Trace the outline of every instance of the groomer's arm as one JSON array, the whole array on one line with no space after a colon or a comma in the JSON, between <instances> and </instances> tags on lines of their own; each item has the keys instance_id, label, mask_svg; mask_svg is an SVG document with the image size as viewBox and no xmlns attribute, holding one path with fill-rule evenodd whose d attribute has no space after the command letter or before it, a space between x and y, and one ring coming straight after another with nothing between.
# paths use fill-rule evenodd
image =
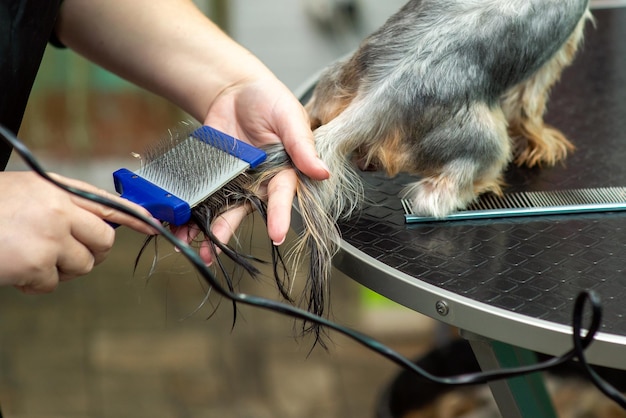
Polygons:
<instances>
[{"instance_id":1,"label":"groomer's arm","mask_svg":"<svg viewBox=\"0 0 626 418\"><path fill-rule=\"evenodd\" d=\"M325 163L317 158L306 112L287 88L253 55L226 35L188 0L64 0L57 28L57 35L63 43L100 65L141 86L172 101L197 119L258 146L281 141L297 167L308 176L321 181L329 176ZM268 186L271 207L268 223L268 233L275 242L282 242L289 227L291 204L295 190L294 174L287 172ZM220 237L227 241L230 233L225 228Z\"/></svg>"}]
</instances>

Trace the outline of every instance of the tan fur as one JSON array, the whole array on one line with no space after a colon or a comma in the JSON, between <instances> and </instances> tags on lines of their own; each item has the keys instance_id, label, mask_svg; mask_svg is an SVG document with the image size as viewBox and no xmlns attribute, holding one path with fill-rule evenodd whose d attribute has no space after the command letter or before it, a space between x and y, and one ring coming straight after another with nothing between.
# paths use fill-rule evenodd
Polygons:
<instances>
[{"instance_id":1,"label":"tan fur","mask_svg":"<svg viewBox=\"0 0 626 418\"><path fill-rule=\"evenodd\" d=\"M348 66L338 76L336 82L332 80L328 81L330 85L325 90L322 85L315 94L324 98L323 100L315 100L316 95L306 104L305 108L310 116L311 124L311 128L315 129L322 125L326 124L335 118L346 109L355 97L357 93L358 85L358 72L355 66Z\"/></svg>"},{"instance_id":2,"label":"tan fur","mask_svg":"<svg viewBox=\"0 0 626 418\"><path fill-rule=\"evenodd\" d=\"M373 163L375 167L382 168L386 171L387 175L392 177L403 171L406 172L411 170L410 162L406 147L404 144L404 134L400 129L395 129L383 139L372 145L370 149L366 152L365 159L370 166Z\"/></svg>"},{"instance_id":3,"label":"tan fur","mask_svg":"<svg viewBox=\"0 0 626 418\"><path fill-rule=\"evenodd\" d=\"M561 50L529 80L508 91L502 98L502 107L507 117L509 134L515 143L515 151L514 162L519 166L525 165L529 167L538 166L552 166L566 158L567 154L575 149L574 145L558 130L544 123L543 119L550 90L560 77L562 70L572 63L582 41L584 24L591 16L588 12L586 17L582 20Z\"/></svg>"}]
</instances>

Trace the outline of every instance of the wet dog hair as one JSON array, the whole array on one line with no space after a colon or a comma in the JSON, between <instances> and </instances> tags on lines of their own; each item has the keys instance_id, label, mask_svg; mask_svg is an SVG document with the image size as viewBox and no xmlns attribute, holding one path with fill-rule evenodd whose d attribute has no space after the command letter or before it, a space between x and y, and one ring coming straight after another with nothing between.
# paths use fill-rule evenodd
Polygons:
<instances>
[{"instance_id":1,"label":"wet dog hair","mask_svg":"<svg viewBox=\"0 0 626 418\"><path fill-rule=\"evenodd\" d=\"M277 246L271 244L271 258L272 272L278 289L284 299L320 316L325 315L329 308L328 289L328 279L331 273L331 260L338 247L339 235L335 221L327 216L314 193L318 188L315 181L302 174L294 165L281 144L263 147L268 159L255 169L239 176L205 201L192 209L191 228L197 228L200 232L193 241L199 242L208 242L218 268L227 287L232 291L236 290L232 276L222 262L218 252L230 259L252 277L257 277L260 272L258 265L269 263L244 253L240 249L219 241L212 233L210 227L215 220L227 211L246 205L258 212L264 222L267 223L267 203L261 198L263 186L279 172L286 169L294 169L298 177L297 200L296 205L303 227L295 243L284 256ZM292 278L303 265L308 266L302 297L295 301L291 294ZM303 336L313 333L314 343L326 347L322 329L316 324L303 322L299 334ZM136 268L140 258L156 236L151 236L146 238L135 263ZM236 320L236 309L232 309L234 313Z\"/></svg>"}]
</instances>

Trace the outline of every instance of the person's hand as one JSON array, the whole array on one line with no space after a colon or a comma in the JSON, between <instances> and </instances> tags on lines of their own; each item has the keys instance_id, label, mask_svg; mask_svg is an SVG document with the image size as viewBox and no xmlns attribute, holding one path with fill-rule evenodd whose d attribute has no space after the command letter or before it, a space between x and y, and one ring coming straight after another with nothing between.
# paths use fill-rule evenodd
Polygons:
<instances>
[{"instance_id":1,"label":"person's hand","mask_svg":"<svg viewBox=\"0 0 626 418\"><path fill-rule=\"evenodd\" d=\"M44 293L53 291L60 281L65 281L90 272L93 267L104 260L113 245L115 234L114 229L103 220L127 226L145 234L154 234L155 230L130 216L65 192L32 172L2 172L0 176L0 188L4 196L0 208L0 285L12 285L26 293ZM146 210L119 197L82 182L51 174L56 179L64 183L114 200L151 217Z\"/></svg>"},{"instance_id":2,"label":"person's hand","mask_svg":"<svg viewBox=\"0 0 626 418\"><path fill-rule=\"evenodd\" d=\"M323 162L316 157L312 134L306 112L294 96L259 59L227 35L214 24L189 0L64 0L56 27L57 36L64 44L111 71L175 103L197 120L254 145L282 142L297 168L313 179L324 180L330 175ZM267 187L268 201L268 234L277 245L284 240L289 227L292 202L296 185L296 178L293 172L287 170L277 175ZM240 208L213 223L212 231L223 242L227 242L246 212ZM177 235L189 242L188 227L177 228ZM199 253L210 263L210 251L206 248Z\"/></svg>"},{"instance_id":3,"label":"person's hand","mask_svg":"<svg viewBox=\"0 0 626 418\"><path fill-rule=\"evenodd\" d=\"M291 92L282 83L272 76L263 78L243 80L221 92L213 102L204 123L256 146L281 142L297 168L306 175L317 180L327 179L329 175L328 168L317 156L307 114L303 107ZM267 230L270 238L277 246L283 243L290 226L292 203L295 195L297 178L294 170L285 170L274 177L267 186L268 218ZM241 207L227 212L214 221L211 230L221 242L227 242L247 214L246 208ZM176 235L187 242L194 236L194 232L187 227L176 229ZM207 263L212 262L212 253L206 245L201 247L200 254Z\"/></svg>"}]
</instances>

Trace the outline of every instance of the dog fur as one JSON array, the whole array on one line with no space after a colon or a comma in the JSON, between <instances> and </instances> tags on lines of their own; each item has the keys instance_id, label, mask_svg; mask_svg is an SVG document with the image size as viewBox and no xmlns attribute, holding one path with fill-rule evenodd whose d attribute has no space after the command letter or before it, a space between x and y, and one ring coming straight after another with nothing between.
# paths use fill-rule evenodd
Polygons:
<instances>
[{"instance_id":1,"label":"dog fur","mask_svg":"<svg viewBox=\"0 0 626 418\"><path fill-rule=\"evenodd\" d=\"M450 1L414 0L409 2L376 32L364 41L354 55L323 73L308 107L319 152L329 165L334 176L333 189L351 191L358 178L346 162L346 156L356 152L361 167L370 166L384 170L391 176L404 171L422 177L407 188L406 195L411 198L416 214L440 217L465 207L482 192L501 192L502 173L511 160L520 165L552 165L564 159L573 146L560 132L543 124L543 116L550 88L559 79L562 69L570 64L581 41L584 23L589 17L588 0L456 0ZM352 193L349 198L358 201L361 197Z\"/></svg>"},{"instance_id":2,"label":"dog fur","mask_svg":"<svg viewBox=\"0 0 626 418\"><path fill-rule=\"evenodd\" d=\"M543 118L550 89L558 80L563 69L571 63L582 40L585 23L591 19L588 0L411 0L362 43L352 56L331 66L322 74L306 107L309 113L319 155L330 166L331 178L325 181L314 181L300 174L297 192L298 208L302 222L301 234L292 252L297 267L306 256L310 259L305 302L306 308L317 314L323 314L329 304L326 297L332 258L340 245L337 221L354 213L363 197L363 188L353 162L361 168L384 170L391 176L401 172L416 174L421 179L407 186L405 193L412 201L417 214L442 217L467 205L483 192L501 193L504 169L511 163L529 166L550 166L563 160L574 147L559 131L545 124ZM253 195L279 170L293 166L280 144L267 149L269 159L252 176L253 180L246 192ZM304 326L319 335L319 328Z\"/></svg>"}]
</instances>

